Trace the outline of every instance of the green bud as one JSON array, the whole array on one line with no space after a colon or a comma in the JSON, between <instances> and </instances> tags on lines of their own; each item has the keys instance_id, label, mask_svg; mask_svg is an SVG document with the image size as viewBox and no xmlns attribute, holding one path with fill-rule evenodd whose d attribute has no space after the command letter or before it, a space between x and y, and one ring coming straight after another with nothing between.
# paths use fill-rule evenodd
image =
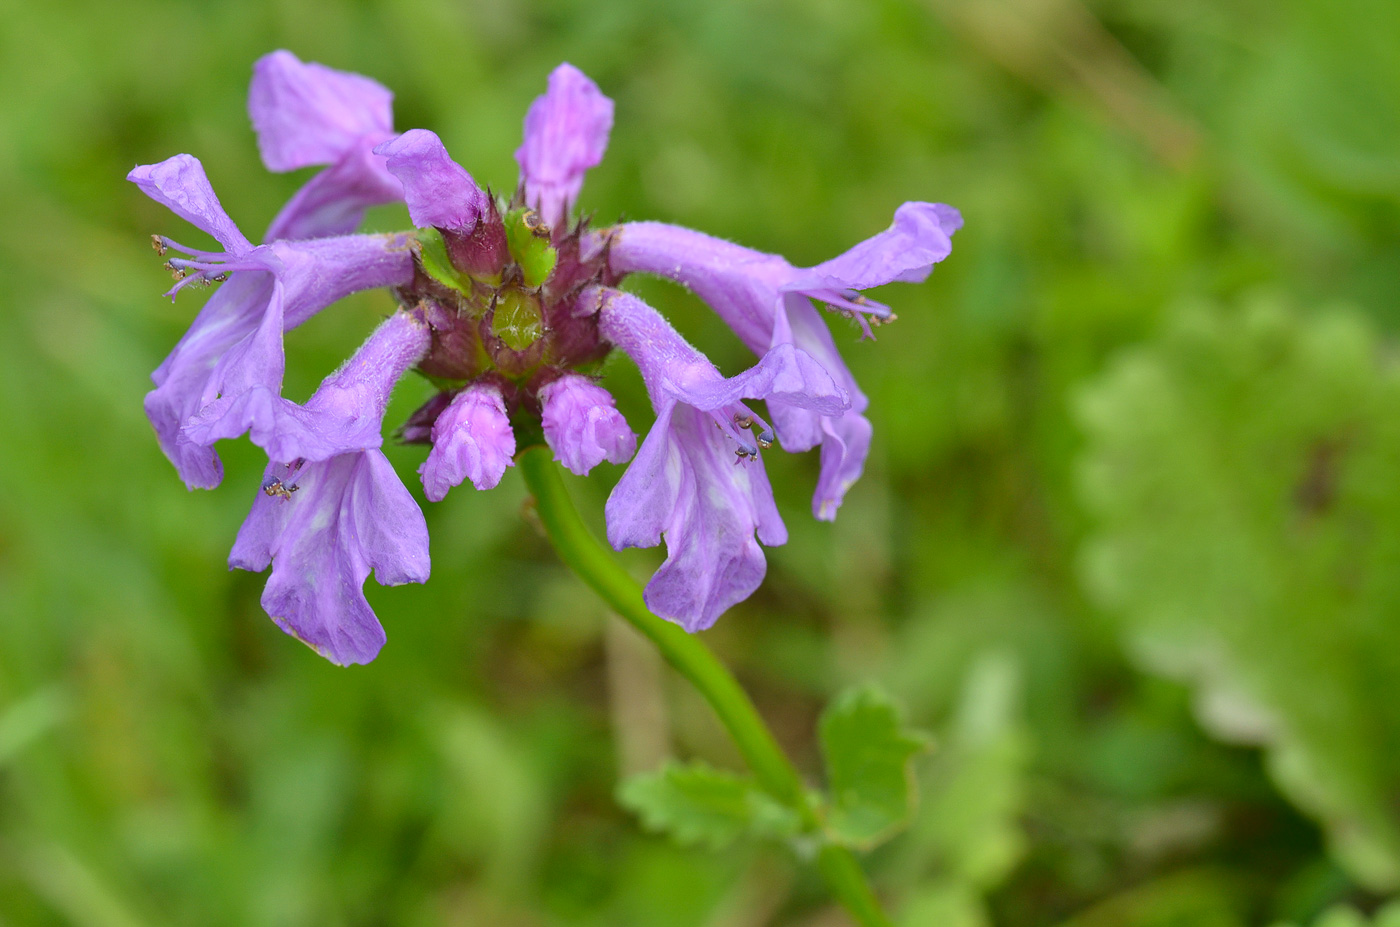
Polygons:
<instances>
[{"instance_id":1,"label":"green bud","mask_svg":"<svg viewBox=\"0 0 1400 927\"><path fill-rule=\"evenodd\" d=\"M432 229L418 232L417 239L421 247L419 253L419 264L425 274L441 284L466 295L470 295L470 287L465 285L453 267L447 253L445 244L438 230Z\"/></svg>"},{"instance_id":2,"label":"green bud","mask_svg":"<svg viewBox=\"0 0 1400 927\"><path fill-rule=\"evenodd\" d=\"M507 212L505 223L508 245L511 255L521 268L525 284L532 287L539 286L546 280L556 264L557 254L551 243L551 231L535 211L524 206Z\"/></svg>"},{"instance_id":3,"label":"green bud","mask_svg":"<svg viewBox=\"0 0 1400 927\"><path fill-rule=\"evenodd\" d=\"M542 336L542 313L538 299L532 295L512 287L499 291L490 330L514 351L525 351ZM550 256L552 265L554 252L550 249Z\"/></svg>"}]
</instances>

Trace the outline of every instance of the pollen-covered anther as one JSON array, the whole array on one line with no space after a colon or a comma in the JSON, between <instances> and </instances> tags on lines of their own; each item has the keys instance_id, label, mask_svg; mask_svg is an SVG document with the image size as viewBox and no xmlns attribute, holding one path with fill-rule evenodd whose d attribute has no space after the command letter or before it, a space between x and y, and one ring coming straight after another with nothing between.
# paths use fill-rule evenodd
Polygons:
<instances>
[{"instance_id":1,"label":"pollen-covered anther","mask_svg":"<svg viewBox=\"0 0 1400 927\"><path fill-rule=\"evenodd\" d=\"M157 255L162 257L167 253L167 248L164 239L159 234L151 234L151 240L154 251Z\"/></svg>"},{"instance_id":2,"label":"pollen-covered anther","mask_svg":"<svg viewBox=\"0 0 1400 927\"><path fill-rule=\"evenodd\" d=\"M294 483L286 483L279 479L272 479L262 486L262 491L269 497L274 498L279 497L286 501L290 501L292 494L298 491L300 487Z\"/></svg>"},{"instance_id":3,"label":"pollen-covered anther","mask_svg":"<svg viewBox=\"0 0 1400 927\"><path fill-rule=\"evenodd\" d=\"M184 269L176 266L170 262L166 262L163 266L171 275L173 279L177 282L183 281L188 276L188 272Z\"/></svg>"},{"instance_id":4,"label":"pollen-covered anther","mask_svg":"<svg viewBox=\"0 0 1400 927\"><path fill-rule=\"evenodd\" d=\"M756 436L756 441L760 449L766 450L772 447L775 440L775 434L770 430L762 430Z\"/></svg>"}]
</instances>

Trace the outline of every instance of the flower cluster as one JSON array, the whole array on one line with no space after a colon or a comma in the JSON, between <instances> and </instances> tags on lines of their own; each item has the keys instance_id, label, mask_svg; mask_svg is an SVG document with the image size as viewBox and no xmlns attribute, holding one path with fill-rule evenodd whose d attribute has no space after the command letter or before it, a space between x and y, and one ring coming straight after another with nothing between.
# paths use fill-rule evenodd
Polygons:
<instances>
[{"instance_id":1,"label":"flower cluster","mask_svg":"<svg viewBox=\"0 0 1400 927\"><path fill-rule=\"evenodd\" d=\"M865 398L846 367L815 304L856 320L865 333L894 315L859 292L891 281L920 281L948 254L961 217L945 204L906 203L890 228L826 263L806 268L686 229L644 221L597 229L571 218L586 172L601 161L612 125L613 103L578 69L561 64L526 115L518 188L508 200L484 191L429 130L393 131L391 92L368 78L327 68L279 50L256 63L248 107L264 163L273 172L325 165L281 210L259 246L249 241L224 211L196 158L183 154L128 174L142 191L215 239L223 250L199 250L156 235L153 243L177 281L169 296L192 283L221 283L154 377L145 406L163 449L189 487L213 488L223 477L214 442L247 434L270 458L263 483L229 556L231 567L271 571L261 604L280 626L338 664L368 662L386 638L362 591L371 569L381 585L426 581L429 571L428 532L422 512L380 449L387 401L397 381L414 369L440 389L398 429L404 443L430 445L419 473L426 498L436 502L465 480L480 490L498 485L521 443L546 442L562 465L581 476L603 461L629 465L606 504L608 538L615 547L666 545L667 557L645 589L649 608L695 632L756 590L766 570L762 549L787 540L761 458L775 442L792 452L821 447L814 514L830 520L864 465L871 438ZM304 405L283 398L283 334L351 292L388 287L400 306ZM758 357L756 365L728 379L651 307L617 287L633 271L670 277L704 298ZM633 360L641 372L656 418L641 445L599 380L603 361L615 347ZM355 234L369 205L404 202L416 230L390 235Z\"/></svg>"}]
</instances>

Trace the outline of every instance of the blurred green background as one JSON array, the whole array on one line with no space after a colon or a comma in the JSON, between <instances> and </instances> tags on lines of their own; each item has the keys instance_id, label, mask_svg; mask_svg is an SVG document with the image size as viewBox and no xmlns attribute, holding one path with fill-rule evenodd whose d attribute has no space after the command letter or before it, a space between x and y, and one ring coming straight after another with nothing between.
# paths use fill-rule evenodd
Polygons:
<instances>
[{"instance_id":1,"label":"blurred green background","mask_svg":"<svg viewBox=\"0 0 1400 927\"><path fill-rule=\"evenodd\" d=\"M561 59L585 69L618 104L610 151L582 196L596 216L671 220L812 264L883 228L904 199L948 201L967 217L951 257L925 285L879 292L901 315L873 344L835 320L877 430L870 466L832 526L808 517L816 456L767 458L793 540L770 554L766 585L707 634L815 782L815 715L848 683L880 680L938 744L918 768L923 802L910 830L864 861L906 926L1396 924L1384 901L1400 888L1400 10L1393 0L1011 0L456 2L88 2L0 9L0 804L0 923L19 925L644 925L648 927L833 927L845 923L809 870L774 847L683 851L646 832L612 798L617 779L674 755L739 769L740 761L703 703L566 573L525 516L520 477L427 508L435 573L429 585L367 590L390 639L372 666L338 670L282 634L258 609L263 577L226 571L225 556L262 472L251 446L228 445L222 488L189 494L161 455L140 408L149 376L203 299L189 291L172 307L148 235L191 232L122 179L129 168L187 151L201 158L232 217L254 238L307 175L267 175L243 110L251 62L273 48L373 76L395 90L397 127L432 127L480 181L510 189L522 113ZM303 399L391 306L385 293L351 299L289 336L288 395ZM636 284L729 373L751 361L703 305L669 284ZM612 381L634 428L651 420L635 374L619 363ZM595 525L616 470L570 483ZM397 423L428 390L409 382L389 412ZM407 478L423 450L389 450ZM387 207L370 216L376 229L407 225ZM625 558L643 578L660 553Z\"/></svg>"}]
</instances>

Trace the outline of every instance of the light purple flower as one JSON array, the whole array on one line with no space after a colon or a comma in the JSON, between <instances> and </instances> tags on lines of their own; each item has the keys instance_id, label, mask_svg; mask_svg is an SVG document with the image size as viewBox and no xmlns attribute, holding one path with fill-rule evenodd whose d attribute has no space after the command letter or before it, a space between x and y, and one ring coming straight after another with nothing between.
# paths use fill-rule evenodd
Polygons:
<instances>
[{"instance_id":1,"label":"light purple flower","mask_svg":"<svg viewBox=\"0 0 1400 927\"><path fill-rule=\"evenodd\" d=\"M304 63L283 49L264 56L255 64L247 108L256 133L263 161L270 171L285 172L313 165L327 165L290 200L270 225L264 240L311 238L347 234L359 227L367 207L402 199L401 186L385 167L383 157L373 154L375 147L393 136L392 93L376 82L361 75L335 70L316 63Z\"/></svg>"},{"instance_id":2,"label":"light purple flower","mask_svg":"<svg viewBox=\"0 0 1400 927\"><path fill-rule=\"evenodd\" d=\"M260 602L280 627L337 664L366 663L375 657L385 641L385 634L363 594L363 584L372 569L381 586L427 581L430 566L426 522L413 499L380 449L383 412L394 384L426 352L431 337L424 321L401 311L384 322L344 367L326 379L307 404L304 412L318 443L315 448L292 446L293 451L331 452L327 457L274 458L265 472L265 483L237 537L229 558L230 567L256 571L273 567Z\"/></svg>"},{"instance_id":3,"label":"light purple flower","mask_svg":"<svg viewBox=\"0 0 1400 927\"><path fill-rule=\"evenodd\" d=\"M255 443L268 447L289 404L279 397L284 367L282 334L337 300L355 291L405 283L413 279L412 259L405 236L346 236L253 246L224 212L197 158L180 154L159 164L138 166L127 176L149 196L218 240L226 251L208 253L161 238L161 246L189 255L170 259L170 267L186 275L168 295L195 281L230 278L207 302L177 346L151 376L157 388L146 396L145 407L165 451L189 486L211 488L221 482L222 466L209 444L251 429Z\"/></svg>"},{"instance_id":4,"label":"light purple flower","mask_svg":"<svg viewBox=\"0 0 1400 927\"><path fill-rule=\"evenodd\" d=\"M606 504L608 537L614 548L656 546L664 536L669 556L645 588L647 607L693 632L711 626L721 613L754 592L766 572L766 562L755 538L771 547L787 540L761 460L760 449L773 441L772 430L741 400L758 398L837 417L848 404L845 392L815 360L789 343L778 345L750 369L728 380L702 355L680 337L656 311L628 293L594 287L582 294L579 312L597 311L603 335L637 362L656 413L656 421Z\"/></svg>"},{"instance_id":5,"label":"light purple flower","mask_svg":"<svg viewBox=\"0 0 1400 927\"><path fill-rule=\"evenodd\" d=\"M557 460L573 473L583 476L605 459L615 464L626 463L636 451L636 437L615 405L614 397L587 377L576 374L566 374L544 386L538 394L542 404L542 424L545 437Z\"/></svg>"},{"instance_id":6,"label":"light purple flower","mask_svg":"<svg viewBox=\"0 0 1400 927\"><path fill-rule=\"evenodd\" d=\"M613 120L613 104L588 77L571 65L564 62L550 74L547 92L533 102L525 118L523 143L514 155L520 167L526 204L538 211L547 224L556 229L561 228L567 219L570 206L577 200L586 171L600 163L605 152Z\"/></svg>"},{"instance_id":7,"label":"light purple flower","mask_svg":"<svg viewBox=\"0 0 1400 927\"><path fill-rule=\"evenodd\" d=\"M516 446L500 387L488 382L477 382L457 393L437 418L432 428L432 449L419 471L429 501L441 501L452 487L467 479L479 490L488 490L498 485L506 469L512 465Z\"/></svg>"},{"instance_id":8,"label":"light purple flower","mask_svg":"<svg viewBox=\"0 0 1400 927\"><path fill-rule=\"evenodd\" d=\"M811 268L795 268L780 256L762 253L684 228L653 222L628 223L607 234L610 266L619 272L647 272L677 280L705 300L757 356L784 342L795 344L816 359L851 397L850 407L839 415L829 415L781 401L768 403L783 448L797 453L821 444L821 471L812 507L816 518L833 520L846 491L860 477L869 448L872 427L863 414L869 403L850 373L812 299L854 316L869 335L867 315L880 319L890 316L889 309L858 294L860 290L895 281L916 282L926 279L933 266L951 253L951 236L963 223L958 211L947 205L915 202L900 206L889 229L861 243L844 254Z\"/></svg>"}]
</instances>

